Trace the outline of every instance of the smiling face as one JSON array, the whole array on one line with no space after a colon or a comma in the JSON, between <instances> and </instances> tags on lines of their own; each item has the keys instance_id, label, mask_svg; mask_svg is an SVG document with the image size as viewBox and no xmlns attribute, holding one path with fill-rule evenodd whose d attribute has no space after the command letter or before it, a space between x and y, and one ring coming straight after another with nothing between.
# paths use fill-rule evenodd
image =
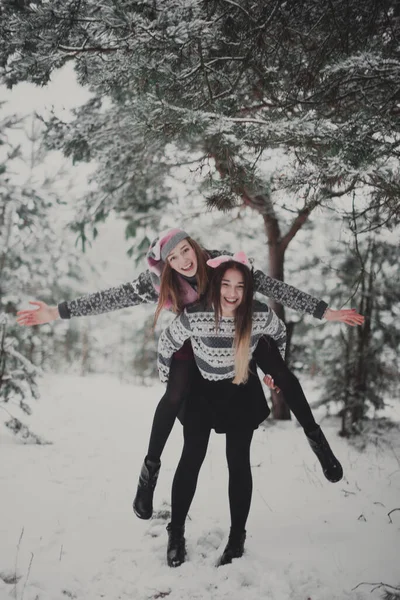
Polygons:
<instances>
[{"instance_id":1,"label":"smiling face","mask_svg":"<svg viewBox=\"0 0 400 600\"><path fill-rule=\"evenodd\" d=\"M173 269L180 274L191 277L196 275L198 266L197 257L195 251L189 243L187 239L185 239L178 243L168 256L167 261L172 269Z\"/></svg>"},{"instance_id":2,"label":"smiling face","mask_svg":"<svg viewBox=\"0 0 400 600\"><path fill-rule=\"evenodd\" d=\"M240 271L231 268L226 271L222 277L220 293L220 300L222 316L234 316L235 311L241 303L243 299L244 287L244 279L242 274Z\"/></svg>"}]
</instances>

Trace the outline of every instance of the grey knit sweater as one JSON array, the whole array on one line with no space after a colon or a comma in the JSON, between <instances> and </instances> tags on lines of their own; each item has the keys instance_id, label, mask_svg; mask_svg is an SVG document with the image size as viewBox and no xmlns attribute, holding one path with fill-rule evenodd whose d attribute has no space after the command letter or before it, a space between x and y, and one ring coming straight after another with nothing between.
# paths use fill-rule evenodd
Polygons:
<instances>
[{"instance_id":1,"label":"grey knit sweater","mask_svg":"<svg viewBox=\"0 0 400 600\"><path fill-rule=\"evenodd\" d=\"M235 374L234 365L234 354L233 343L235 330L233 317L222 317L218 330L216 332L214 311L206 307L204 303L199 303L187 308L161 333L158 346L158 366L160 378L162 382L168 381L170 367L173 355L176 351L180 349L186 340L190 338L197 365L203 377L209 380L216 381L234 378ZM253 320L250 346L249 361L256 347L259 340L263 335L271 336L276 341L282 356L284 356L286 339L286 329L284 324L268 306L254 299L253 304Z\"/></svg>"},{"instance_id":2,"label":"grey knit sweater","mask_svg":"<svg viewBox=\"0 0 400 600\"><path fill-rule=\"evenodd\" d=\"M88 294L71 301L62 302L58 306L60 317L64 319L75 317L100 314L145 303L158 303L158 294L153 286L149 270L141 273L136 280L105 290ZM261 294L272 299L285 306L300 312L309 314L317 318L321 319L328 305L323 301L281 281L274 279L257 269L254 273L254 289ZM229 252L223 252L215 250L207 251L208 255L213 258L222 254L229 254Z\"/></svg>"}]
</instances>

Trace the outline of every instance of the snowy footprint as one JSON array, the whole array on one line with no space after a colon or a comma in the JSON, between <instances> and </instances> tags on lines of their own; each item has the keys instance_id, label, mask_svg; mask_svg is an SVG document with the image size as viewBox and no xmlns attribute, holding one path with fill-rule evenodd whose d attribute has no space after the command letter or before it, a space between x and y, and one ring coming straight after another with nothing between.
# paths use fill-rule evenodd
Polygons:
<instances>
[{"instance_id":1,"label":"snowy footprint","mask_svg":"<svg viewBox=\"0 0 400 600\"><path fill-rule=\"evenodd\" d=\"M223 542L227 536L226 531L218 527L216 527L211 530L201 535L197 540L195 548L196 554L206 560L207 563L211 563L216 561L223 549Z\"/></svg>"}]
</instances>

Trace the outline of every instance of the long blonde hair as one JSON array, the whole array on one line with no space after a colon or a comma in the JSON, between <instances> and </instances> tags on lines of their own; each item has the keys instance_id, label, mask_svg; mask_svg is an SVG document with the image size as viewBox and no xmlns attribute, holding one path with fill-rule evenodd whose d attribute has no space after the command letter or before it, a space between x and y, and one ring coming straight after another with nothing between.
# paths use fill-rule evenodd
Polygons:
<instances>
[{"instance_id":1,"label":"long blonde hair","mask_svg":"<svg viewBox=\"0 0 400 600\"><path fill-rule=\"evenodd\" d=\"M213 271L211 279L207 298L209 307L213 306L215 317L215 324L217 331L222 314L221 303L221 285L223 277L228 269L233 269L238 271L242 274L244 282L243 295L242 301L235 311L234 319L235 327L235 333L233 345L235 352L235 376L233 380L234 384L246 383L249 375L249 358L252 326L254 285L252 273L248 267L234 260L230 260L222 263Z\"/></svg>"},{"instance_id":2,"label":"long blonde hair","mask_svg":"<svg viewBox=\"0 0 400 600\"><path fill-rule=\"evenodd\" d=\"M161 276L161 280L159 296L156 310L154 318L154 328L158 320L161 310L170 304L171 310L177 314L182 313L184 306L182 299L182 292L179 274L172 268L166 259ZM206 262L208 257L204 249L189 236L186 240L195 252L197 260L197 269L196 274L197 286L197 290L199 297L205 293L208 283L208 268Z\"/></svg>"}]
</instances>

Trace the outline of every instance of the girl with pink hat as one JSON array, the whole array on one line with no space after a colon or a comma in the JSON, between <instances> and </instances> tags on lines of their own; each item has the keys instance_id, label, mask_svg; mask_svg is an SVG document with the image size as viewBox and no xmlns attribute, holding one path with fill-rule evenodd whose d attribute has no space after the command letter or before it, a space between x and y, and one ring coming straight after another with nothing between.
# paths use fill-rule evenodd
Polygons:
<instances>
[{"instance_id":1,"label":"girl with pink hat","mask_svg":"<svg viewBox=\"0 0 400 600\"><path fill-rule=\"evenodd\" d=\"M183 230L175 228L162 233L152 243L147 254L148 270L141 273L136 280L105 290L93 293L53 306L40 301L31 303L37 308L18 312L17 321L20 325L29 326L47 323L59 319L100 314L144 303L157 303L155 322L164 307L180 314L184 308L204 295L208 286L209 270L207 260L220 256L222 252L205 250ZM139 518L150 519L153 509L153 496L159 472L161 455L196 370L191 344L188 340L179 351L174 354L170 368L170 375L166 392L158 404L154 417L147 454L142 466L137 491L133 505L135 513ZM284 362L275 343L261 338L256 348L255 357L260 365L263 355L268 357L269 373L275 385L281 389L288 405L302 426L327 478L334 481L330 466L334 457L320 429L315 422L299 382ZM353 310L331 310L325 302L256 270L254 274L254 290L279 302L283 305L318 318L355 325L362 324L364 318Z\"/></svg>"}]
</instances>

